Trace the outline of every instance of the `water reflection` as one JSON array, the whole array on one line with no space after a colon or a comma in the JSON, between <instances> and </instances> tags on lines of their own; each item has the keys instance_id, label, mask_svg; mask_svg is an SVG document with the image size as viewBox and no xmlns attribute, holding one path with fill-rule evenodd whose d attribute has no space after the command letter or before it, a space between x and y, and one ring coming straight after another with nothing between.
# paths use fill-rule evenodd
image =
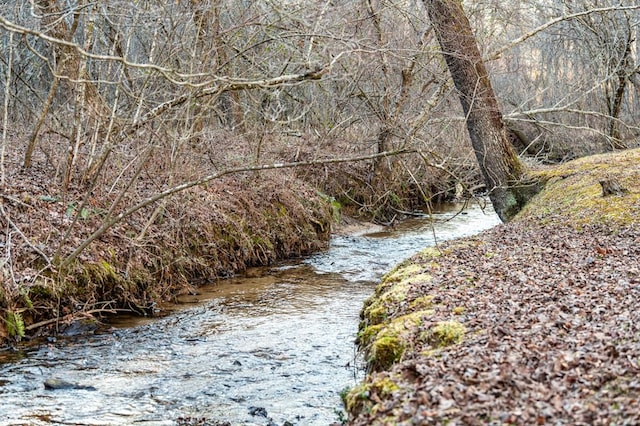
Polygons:
<instances>
[{"instance_id":1,"label":"water reflection","mask_svg":"<svg viewBox=\"0 0 640 426\"><path fill-rule=\"evenodd\" d=\"M91 425L174 424L179 417L207 418L237 425L297 424L304 425L326 425L337 420L340 407L339 390L357 383L359 371L356 367L353 346L361 303L372 291L375 282L396 263L427 245L433 245L435 236L442 240L479 231L497 224L497 218L476 206L448 221L455 212L435 214L434 230L428 218L410 219L392 230L373 234L334 238L329 250L301 261L264 269L256 277L228 280L218 285L202 288L199 295L184 297L172 315L81 341L63 340L35 349L22 358L8 359L0 367L0 425L61 423ZM76 389L50 391L43 388L43 381L53 377L82 385L95 386L95 391Z\"/></svg>"}]
</instances>

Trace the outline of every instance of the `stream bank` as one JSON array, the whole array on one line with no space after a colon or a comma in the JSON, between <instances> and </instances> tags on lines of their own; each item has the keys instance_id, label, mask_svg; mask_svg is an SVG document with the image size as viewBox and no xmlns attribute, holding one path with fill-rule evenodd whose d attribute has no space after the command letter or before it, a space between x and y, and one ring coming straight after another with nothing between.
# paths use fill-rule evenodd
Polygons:
<instances>
[{"instance_id":1,"label":"stream bank","mask_svg":"<svg viewBox=\"0 0 640 426\"><path fill-rule=\"evenodd\" d=\"M42 184L48 180L16 173L13 185L0 193L0 223L8 232L3 245L9 256L0 263L0 343L62 332L68 327L111 312L128 311L143 315L156 315L161 304L181 294L193 292L198 285L229 277L251 266L271 264L280 259L305 255L326 248L335 214L329 199L287 173L238 174L186 190L140 209L115 224L71 261L67 262L72 252L108 219L116 194L96 191L85 207L80 207L84 197L83 188L70 189L66 194L59 194L56 187ZM151 190L138 188L124 195L121 204L134 205Z\"/></svg>"},{"instance_id":2,"label":"stream bank","mask_svg":"<svg viewBox=\"0 0 640 426\"><path fill-rule=\"evenodd\" d=\"M304 258L250 270L246 277L236 277L198 288L198 294L182 294L168 316L160 319L118 316L113 330L93 336L60 337L46 345L13 353L0 364L0 412L7 415L0 422L1 426L19 424L44 425L50 422L85 425L188 425L327 425L342 419L340 391L362 380L362 366L353 346L360 307L382 275L396 263L423 247L449 239L472 234L495 225L499 221L494 213L475 205L462 212L457 204L431 217L418 217L406 220L393 228L376 228L354 234L334 236L328 250ZM50 390L45 388L46 383L74 384L72 388Z\"/></svg>"},{"instance_id":3,"label":"stream bank","mask_svg":"<svg viewBox=\"0 0 640 426\"><path fill-rule=\"evenodd\" d=\"M545 183L545 187L513 221L472 237L452 241L418 253L386 275L362 310L358 341L367 363L368 375L343 398L352 425L427 424L639 424L640 390L637 377L640 354L640 316L637 302L640 295L640 149L595 156L532 172ZM611 184L619 191L606 191Z\"/></svg>"}]
</instances>

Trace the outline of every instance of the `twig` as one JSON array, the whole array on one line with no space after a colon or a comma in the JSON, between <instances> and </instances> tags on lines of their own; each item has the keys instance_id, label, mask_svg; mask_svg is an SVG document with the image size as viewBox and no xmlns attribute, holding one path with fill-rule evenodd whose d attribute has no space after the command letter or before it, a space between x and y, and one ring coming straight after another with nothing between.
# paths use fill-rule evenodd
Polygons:
<instances>
[{"instance_id":1,"label":"twig","mask_svg":"<svg viewBox=\"0 0 640 426\"><path fill-rule=\"evenodd\" d=\"M4 194L0 194L0 198L1 197L13 203L29 208L33 208L34 207L17 199L8 195Z\"/></svg>"},{"instance_id":2,"label":"twig","mask_svg":"<svg viewBox=\"0 0 640 426\"><path fill-rule=\"evenodd\" d=\"M96 309L69 314L62 317L58 317L38 322L25 327L25 331L30 331L36 329L61 321L69 321L78 318L82 316L91 316L97 313L106 313L115 314L118 312L133 312L128 309L113 309L99 308L101 309Z\"/></svg>"},{"instance_id":3,"label":"twig","mask_svg":"<svg viewBox=\"0 0 640 426\"><path fill-rule=\"evenodd\" d=\"M506 44L489 55L485 59L486 62L500 58L503 53L509 50L550 27L561 22L588 15L598 13L603 13L615 11L623 11L640 9L640 5L627 6L618 5L606 7L589 9L587 10L561 16L553 19L541 25Z\"/></svg>"},{"instance_id":4,"label":"twig","mask_svg":"<svg viewBox=\"0 0 640 426\"><path fill-rule=\"evenodd\" d=\"M38 248L31 243L30 241L19 228L10 218L4 209L2 203L0 203L0 214L5 217L10 226L15 229L19 236L25 241L28 246L43 258L47 262L47 266L51 266L51 262L47 255Z\"/></svg>"}]
</instances>

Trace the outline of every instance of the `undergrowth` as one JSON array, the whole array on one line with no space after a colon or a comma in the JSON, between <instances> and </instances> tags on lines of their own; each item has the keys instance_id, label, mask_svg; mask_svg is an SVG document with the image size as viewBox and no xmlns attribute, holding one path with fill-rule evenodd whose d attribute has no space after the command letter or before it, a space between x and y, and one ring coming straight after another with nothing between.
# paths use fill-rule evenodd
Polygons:
<instances>
[{"instance_id":1,"label":"undergrowth","mask_svg":"<svg viewBox=\"0 0 640 426\"><path fill-rule=\"evenodd\" d=\"M251 266L270 264L279 259L307 254L326 247L334 214L331 204L313 189L286 173L263 173L232 176L179 193L160 206L160 214L152 215L159 206L150 206L118 224L94 243L67 267L59 268L63 255L56 256L57 245L62 245L61 254L66 253L90 234L100 222L100 215L84 218L69 241L61 240L65 227L69 225L68 202L62 197L52 197L46 190L23 181L19 193L5 196L3 221L10 217L12 226L29 232L24 235L28 242L16 238L10 241L12 252L19 254L3 265L3 273L0 288L0 339L18 340L27 334L48 333L48 328L72 321L81 313L96 314L125 310L144 315L153 315L160 304L182 293L191 292L195 286L233 275ZM92 210L107 210L110 199L92 199ZM153 223L147 227L148 217L154 217ZM47 242L35 247L37 241Z\"/></svg>"}]
</instances>

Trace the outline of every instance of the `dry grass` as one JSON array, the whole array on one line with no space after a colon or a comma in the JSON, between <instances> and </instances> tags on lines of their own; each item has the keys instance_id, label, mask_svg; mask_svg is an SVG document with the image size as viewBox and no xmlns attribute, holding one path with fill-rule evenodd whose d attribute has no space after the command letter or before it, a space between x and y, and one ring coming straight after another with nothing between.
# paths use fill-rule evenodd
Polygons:
<instances>
[{"instance_id":1,"label":"dry grass","mask_svg":"<svg viewBox=\"0 0 640 426\"><path fill-rule=\"evenodd\" d=\"M168 160L168 147L158 146L155 154L140 164L141 155L118 152L111 157L94 189L80 181L81 174L65 192L60 185L60 169L44 151L57 148L50 144L38 150L35 165L28 170L21 170L22 145L16 137L6 160L7 183L2 189L0 224L3 228L0 296L0 339L47 332L45 325L54 325L49 320L72 321L87 312L97 314L106 310L125 309L144 314L152 314L157 303L171 299L181 292L190 291L199 283L229 276L250 266L268 264L278 259L306 254L326 246L329 235L333 213L327 199L287 171L235 174L178 193L171 197L151 204L118 222L91 244L66 267L61 267L65 258L105 221L115 202L121 198L111 215L173 185L211 172L213 168L242 163L243 151L220 151L217 157L189 156ZM23 322L22 330L14 329L16 314ZM143 171L135 180L135 171L141 164Z\"/></svg>"}]
</instances>

